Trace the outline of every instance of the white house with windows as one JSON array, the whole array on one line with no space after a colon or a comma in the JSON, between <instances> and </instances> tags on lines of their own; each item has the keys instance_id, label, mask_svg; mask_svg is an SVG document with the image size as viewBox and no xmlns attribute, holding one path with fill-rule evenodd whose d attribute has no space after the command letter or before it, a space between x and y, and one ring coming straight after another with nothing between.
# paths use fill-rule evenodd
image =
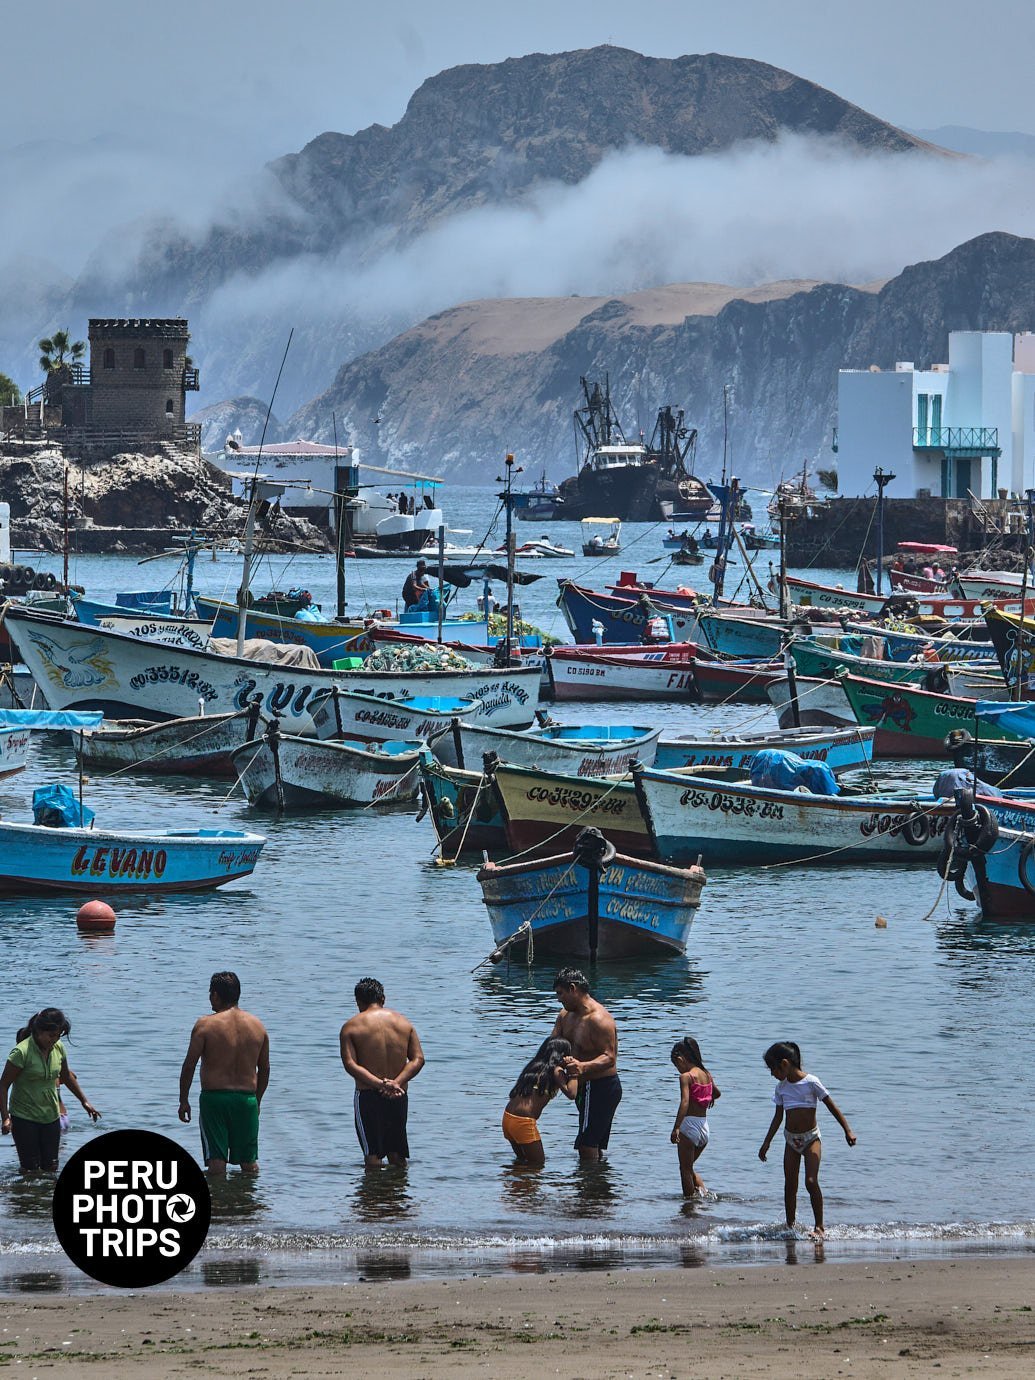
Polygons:
<instances>
[{"instance_id":1,"label":"white house with windows","mask_svg":"<svg viewBox=\"0 0 1035 1380\"><path fill-rule=\"evenodd\" d=\"M980 498L996 497L1000 489L1019 494L1035 484L1035 333L957 331L949 334L949 362L918 370L913 362L898 362L893 370L839 370L837 443L839 492L848 498L874 493L873 472L877 465L897 476L885 491L889 497L925 496L967 498L968 491Z\"/></svg>"}]
</instances>

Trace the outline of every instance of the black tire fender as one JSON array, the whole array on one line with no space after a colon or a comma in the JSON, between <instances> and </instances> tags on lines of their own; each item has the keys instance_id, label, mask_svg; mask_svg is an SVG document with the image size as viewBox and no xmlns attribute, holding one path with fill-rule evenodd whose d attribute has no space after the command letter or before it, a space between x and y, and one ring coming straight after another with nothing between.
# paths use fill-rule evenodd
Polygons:
<instances>
[{"instance_id":1,"label":"black tire fender","mask_svg":"<svg viewBox=\"0 0 1035 1380\"><path fill-rule=\"evenodd\" d=\"M1035 897L1035 884L1028 877L1029 866L1035 854L1035 838L1029 838L1022 848L1018 864L1018 874L1021 884L1030 895Z\"/></svg>"},{"instance_id":2,"label":"black tire fender","mask_svg":"<svg viewBox=\"0 0 1035 1380\"><path fill-rule=\"evenodd\" d=\"M968 829L968 841L972 848L986 854L994 846L999 836L999 829L998 822L986 806L975 804L974 811L978 820L978 827L972 839Z\"/></svg>"},{"instance_id":3,"label":"black tire fender","mask_svg":"<svg viewBox=\"0 0 1035 1380\"><path fill-rule=\"evenodd\" d=\"M900 829L901 837L909 844L913 846L921 846L927 843L931 837L931 823L924 813L918 813L910 816L905 820Z\"/></svg>"}]
</instances>

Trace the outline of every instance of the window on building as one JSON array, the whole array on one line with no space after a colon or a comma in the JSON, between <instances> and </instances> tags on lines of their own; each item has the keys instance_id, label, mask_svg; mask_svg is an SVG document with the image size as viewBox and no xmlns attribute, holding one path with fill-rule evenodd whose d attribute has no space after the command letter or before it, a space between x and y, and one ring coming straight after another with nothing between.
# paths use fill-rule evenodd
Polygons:
<instances>
[{"instance_id":1,"label":"window on building","mask_svg":"<svg viewBox=\"0 0 1035 1380\"><path fill-rule=\"evenodd\" d=\"M172 416L174 413L174 404L172 399L168 399L166 403L165 410L167 416Z\"/></svg>"},{"instance_id":2,"label":"window on building","mask_svg":"<svg viewBox=\"0 0 1035 1380\"><path fill-rule=\"evenodd\" d=\"M103 352L103 367L106 369L113 369L116 367L115 356L115 352L113 348L105 348Z\"/></svg>"},{"instance_id":3,"label":"window on building","mask_svg":"<svg viewBox=\"0 0 1035 1380\"><path fill-rule=\"evenodd\" d=\"M142 369L146 367L146 357L144 348L137 348L134 352L134 369Z\"/></svg>"},{"instance_id":4,"label":"window on building","mask_svg":"<svg viewBox=\"0 0 1035 1380\"><path fill-rule=\"evenodd\" d=\"M163 368L168 369L172 369L174 366L173 349L165 349L163 352Z\"/></svg>"}]
</instances>

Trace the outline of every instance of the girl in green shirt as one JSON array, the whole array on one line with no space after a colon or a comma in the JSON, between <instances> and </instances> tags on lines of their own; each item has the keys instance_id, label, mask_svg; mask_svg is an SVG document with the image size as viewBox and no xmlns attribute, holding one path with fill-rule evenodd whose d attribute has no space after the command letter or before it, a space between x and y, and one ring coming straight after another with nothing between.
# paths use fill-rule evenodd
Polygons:
<instances>
[{"instance_id":1,"label":"girl in green shirt","mask_svg":"<svg viewBox=\"0 0 1035 1380\"><path fill-rule=\"evenodd\" d=\"M0 1132L12 1133L23 1172L41 1171L56 1172L60 1137L60 1105L59 1084L63 1084L77 1097L92 1120L97 1121L101 1115L87 1099L68 1064L62 1036L70 1034L70 1022L58 1008L45 1008L31 1017L26 1027L18 1032L17 1042L9 1055L0 1080Z\"/></svg>"}]
</instances>

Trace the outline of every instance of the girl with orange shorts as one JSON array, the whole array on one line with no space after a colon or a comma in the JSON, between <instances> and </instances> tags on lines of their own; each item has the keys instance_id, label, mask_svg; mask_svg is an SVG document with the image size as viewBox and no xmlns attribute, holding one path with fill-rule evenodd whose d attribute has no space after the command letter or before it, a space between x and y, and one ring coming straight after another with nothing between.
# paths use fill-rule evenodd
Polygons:
<instances>
[{"instance_id":1,"label":"girl with orange shorts","mask_svg":"<svg viewBox=\"0 0 1035 1380\"><path fill-rule=\"evenodd\" d=\"M523 1069L510 1093L509 1099L502 1121L503 1134L510 1144L518 1162L540 1168L546 1160L538 1126L538 1118L548 1103L561 1091L570 1099L574 1099L578 1090L578 1079L567 1075L563 1061L573 1055L570 1041L551 1037L543 1043L533 1058Z\"/></svg>"}]
</instances>

